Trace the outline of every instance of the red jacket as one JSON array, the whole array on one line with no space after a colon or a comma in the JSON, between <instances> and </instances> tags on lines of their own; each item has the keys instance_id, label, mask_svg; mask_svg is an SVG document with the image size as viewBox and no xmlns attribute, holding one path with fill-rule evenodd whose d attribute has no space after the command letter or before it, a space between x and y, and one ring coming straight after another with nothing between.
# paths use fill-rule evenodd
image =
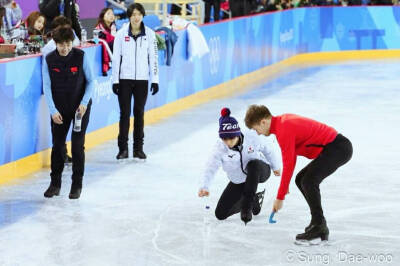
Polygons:
<instances>
[{"instance_id":1,"label":"red jacket","mask_svg":"<svg viewBox=\"0 0 400 266\"><path fill-rule=\"evenodd\" d=\"M108 30L102 24L98 24L95 28L95 29L100 30L100 38L105 40L112 51L113 49L113 44L115 37L116 32L116 28L115 23L113 23L110 30ZM111 59L108 53L107 49L103 43L101 43L102 47L102 72L105 73L110 69L110 65Z\"/></svg>"},{"instance_id":2,"label":"red jacket","mask_svg":"<svg viewBox=\"0 0 400 266\"><path fill-rule=\"evenodd\" d=\"M283 114L283 115L272 117L270 129L270 134L275 134L281 149L282 154L283 168L282 176L280 186L278 192L277 199L283 200L288 191L289 185L296 163L297 156L300 155L310 159L316 158L321 152L324 146L334 140L338 133L335 129L320 122L293 114Z\"/></svg>"}]
</instances>

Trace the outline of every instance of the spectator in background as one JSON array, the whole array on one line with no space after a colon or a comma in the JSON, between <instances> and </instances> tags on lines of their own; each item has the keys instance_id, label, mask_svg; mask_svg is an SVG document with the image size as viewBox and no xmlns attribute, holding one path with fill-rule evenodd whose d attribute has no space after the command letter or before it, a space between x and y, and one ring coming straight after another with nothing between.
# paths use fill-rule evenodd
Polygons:
<instances>
[{"instance_id":1,"label":"spectator in background","mask_svg":"<svg viewBox=\"0 0 400 266\"><path fill-rule=\"evenodd\" d=\"M7 39L6 36L2 36L6 34L6 30L4 25L3 18L5 17L6 11L4 7L0 7L0 43L5 43L6 39Z\"/></svg>"},{"instance_id":2,"label":"spectator in background","mask_svg":"<svg viewBox=\"0 0 400 266\"><path fill-rule=\"evenodd\" d=\"M152 96L158 92L158 52L156 36L154 31L143 24L143 18L145 15L145 9L141 4L135 3L128 7L127 14L130 22L118 31L115 39L114 46L112 72L113 91L118 97L120 109L120 116L118 142L119 152L116 157L118 159L125 159L129 157L128 148L128 139L131 113L132 97L134 98L134 105L133 109L134 117L134 145L133 158L146 159L146 155L143 151L144 131L144 110L148 93L148 85L151 81L151 86Z\"/></svg>"},{"instance_id":3,"label":"spectator in background","mask_svg":"<svg viewBox=\"0 0 400 266\"><path fill-rule=\"evenodd\" d=\"M204 0L205 8L205 16L204 23L206 23L210 22L211 11L211 7L213 7L214 17L214 22L219 21L220 17L220 0Z\"/></svg>"},{"instance_id":4,"label":"spectator in background","mask_svg":"<svg viewBox=\"0 0 400 266\"><path fill-rule=\"evenodd\" d=\"M40 42L42 47L44 44L44 29L46 24L46 20L44 16L44 15L37 11L32 11L26 19L25 24L27 35L25 38L29 38L29 40L35 40Z\"/></svg>"},{"instance_id":5,"label":"spectator in background","mask_svg":"<svg viewBox=\"0 0 400 266\"><path fill-rule=\"evenodd\" d=\"M0 6L5 8L5 15L4 15L2 20L3 24L3 28L5 29L6 33L7 36L2 36L6 39L10 39L18 37L20 33L19 29L18 29L21 23L22 17L22 11L18 4L15 1L11 0L0 0Z\"/></svg>"},{"instance_id":6,"label":"spectator in background","mask_svg":"<svg viewBox=\"0 0 400 266\"><path fill-rule=\"evenodd\" d=\"M62 15L71 20L71 24L72 28L78 37L80 41L81 37L81 27L77 10L76 9L76 0L41 0L39 7L41 13L45 15L47 22L47 26L45 29L46 34L51 30L50 26L53 20L58 16Z\"/></svg>"},{"instance_id":7,"label":"spectator in background","mask_svg":"<svg viewBox=\"0 0 400 266\"><path fill-rule=\"evenodd\" d=\"M99 30L99 38L106 42L111 51L113 50L113 45L116 33L115 16L112 8L104 8L100 13L97 24L95 29ZM107 73L110 68L111 58L108 52L106 45L102 41L102 70L103 76L107 76Z\"/></svg>"},{"instance_id":8,"label":"spectator in background","mask_svg":"<svg viewBox=\"0 0 400 266\"><path fill-rule=\"evenodd\" d=\"M74 35L70 25L65 25L56 28L53 34L53 39L56 43L57 49L47 55L42 65L43 85L43 90L51 115L51 128L53 143L51 154L51 181L47 190L45 191L44 196L49 198L59 195L61 184L61 179L64 166L64 146L69 129L72 122L75 124L76 113L81 114L81 126L79 131L72 131L71 137L72 145L72 182L69 199L79 199L82 188L82 181L84 173L85 155L84 151L85 135L89 120L94 77L85 52L72 46Z\"/></svg>"}]
</instances>

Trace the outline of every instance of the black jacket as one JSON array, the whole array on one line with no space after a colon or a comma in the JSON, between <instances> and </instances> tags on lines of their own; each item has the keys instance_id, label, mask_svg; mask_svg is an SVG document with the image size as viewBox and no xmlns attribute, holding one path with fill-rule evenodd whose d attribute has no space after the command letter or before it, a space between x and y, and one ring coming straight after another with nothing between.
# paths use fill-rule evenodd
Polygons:
<instances>
[{"instance_id":1,"label":"black jacket","mask_svg":"<svg viewBox=\"0 0 400 266\"><path fill-rule=\"evenodd\" d=\"M47 34L51 29L51 24L55 17L59 16L60 12L59 8L61 1L59 0L43 0L39 7L40 11L46 18L47 23L46 24L46 28L45 30ZM76 11L75 4L76 0L64 0L65 5L64 8L64 16L70 19L72 23L72 27L79 39L81 39L81 27L78 15Z\"/></svg>"},{"instance_id":2,"label":"black jacket","mask_svg":"<svg viewBox=\"0 0 400 266\"><path fill-rule=\"evenodd\" d=\"M64 116L73 116L75 111L78 107L84 95L86 80L84 75L83 66L84 51L76 48L72 48L71 52L65 57L59 55L57 49L46 56L46 61L48 65L49 74L51 82L51 90L54 103L58 111Z\"/></svg>"}]
</instances>

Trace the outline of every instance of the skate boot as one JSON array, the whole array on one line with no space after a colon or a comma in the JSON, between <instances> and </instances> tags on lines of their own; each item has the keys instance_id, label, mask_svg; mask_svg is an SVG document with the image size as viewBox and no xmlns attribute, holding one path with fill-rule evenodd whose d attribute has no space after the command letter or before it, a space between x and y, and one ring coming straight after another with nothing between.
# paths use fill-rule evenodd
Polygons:
<instances>
[{"instance_id":1,"label":"skate boot","mask_svg":"<svg viewBox=\"0 0 400 266\"><path fill-rule=\"evenodd\" d=\"M78 199L80 196L82 188L82 177L80 177L72 176L72 181L71 188L69 196L70 199Z\"/></svg>"},{"instance_id":2,"label":"skate boot","mask_svg":"<svg viewBox=\"0 0 400 266\"><path fill-rule=\"evenodd\" d=\"M308 231L304 232L306 233L298 234L296 237L296 244L301 244L299 245L306 244L314 244L313 240L319 239L322 241L328 241L329 235L329 230L326 224L326 222L323 222L319 224L311 224Z\"/></svg>"},{"instance_id":3,"label":"skate boot","mask_svg":"<svg viewBox=\"0 0 400 266\"><path fill-rule=\"evenodd\" d=\"M252 211L253 215L258 215L260 213L262 206L264 198L265 192L265 188L263 191L256 193L254 200L253 205Z\"/></svg>"},{"instance_id":4,"label":"skate boot","mask_svg":"<svg viewBox=\"0 0 400 266\"><path fill-rule=\"evenodd\" d=\"M54 196L59 196L60 192L60 187L55 186L51 184L50 185L46 191L44 193L44 197L48 198L52 198Z\"/></svg>"},{"instance_id":5,"label":"skate boot","mask_svg":"<svg viewBox=\"0 0 400 266\"><path fill-rule=\"evenodd\" d=\"M70 194L69 195L69 199L78 199L80 196L82 188L81 187L71 186Z\"/></svg>"},{"instance_id":6,"label":"skate boot","mask_svg":"<svg viewBox=\"0 0 400 266\"><path fill-rule=\"evenodd\" d=\"M312 220L309 225L305 228L305 232L309 231L314 222ZM322 220L323 221L321 222L326 224L326 221L324 217Z\"/></svg>"},{"instance_id":7,"label":"skate boot","mask_svg":"<svg viewBox=\"0 0 400 266\"><path fill-rule=\"evenodd\" d=\"M243 200L241 211L241 219L245 224L245 225L252 220L252 217L253 201L244 199Z\"/></svg>"},{"instance_id":8,"label":"skate boot","mask_svg":"<svg viewBox=\"0 0 400 266\"><path fill-rule=\"evenodd\" d=\"M129 155L127 147L126 149L120 149L119 152L116 157L117 160L124 159L128 158Z\"/></svg>"},{"instance_id":9,"label":"skate boot","mask_svg":"<svg viewBox=\"0 0 400 266\"><path fill-rule=\"evenodd\" d=\"M144 153L142 149L138 150L134 150L133 157L136 159L145 160L147 157L145 153Z\"/></svg>"}]
</instances>

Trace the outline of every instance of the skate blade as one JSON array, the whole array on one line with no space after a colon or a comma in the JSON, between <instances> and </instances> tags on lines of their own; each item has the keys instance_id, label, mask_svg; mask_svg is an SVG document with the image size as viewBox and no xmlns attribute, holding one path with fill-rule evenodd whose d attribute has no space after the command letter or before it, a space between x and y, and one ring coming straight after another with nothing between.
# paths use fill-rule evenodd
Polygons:
<instances>
[{"instance_id":1,"label":"skate blade","mask_svg":"<svg viewBox=\"0 0 400 266\"><path fill-rule=\"evenodd\" d=\"M133 157L133 161L138 163L142 163L146 162L146 159L134 158Z\"/></svg>"},{"instance_id":2,"label":"skate blade","mask_svg":"<svg viewBox=\"0 0 400 266\"><path fill-rule=\"evenodd\" d=\"M131 161L130 158L126 158L122 159L117 159L117 163L120 164L125 164L130 161Z\"/></svg>"},{"instance_id":3,"label":"skate blade","mask_svg":"<svg viewBox=\"0 0 400 266\"><path fill-rule=\"evenodd\" d=\"M315 240L295 240L294 244L301 246L330 246L332 243L327 240L313 239Z\"/></svg>"}]
</instances>

